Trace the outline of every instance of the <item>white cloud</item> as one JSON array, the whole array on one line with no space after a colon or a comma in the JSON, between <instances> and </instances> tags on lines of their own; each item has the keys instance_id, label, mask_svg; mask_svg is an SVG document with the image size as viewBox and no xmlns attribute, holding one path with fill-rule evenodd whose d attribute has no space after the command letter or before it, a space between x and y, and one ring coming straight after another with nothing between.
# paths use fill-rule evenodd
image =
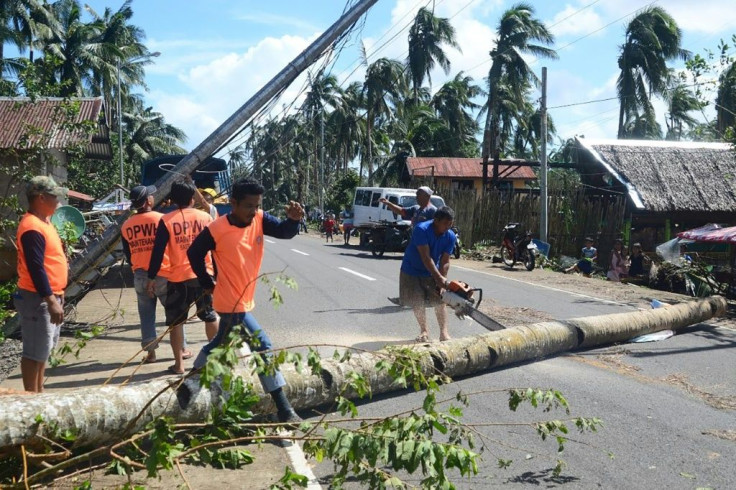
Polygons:
<instances>
[{"instance_id":1,"label":"white cloud","mask_svg":"<svg viewBox=\"0 0 736 490\"><path fill-rule=\"evenodd\" d=\"M581 5L574 6L567 3L564 9L556 14L551 21L546 22L546 23L555 36L578 35L585 35L602 28L604 24L601 18L596 11L591 8L585 8Z\"/></svg>"},{"instance_id":2,"label":"white cloud","mask_svg":"<svg viewBox=\"0 0 736 490\"><path fill-rule=\"evenodd\" d=\"M206 63L196 65L178 77L186 89L178 93L152 91L148 96L154 103L157 110L165 114L168 122L185 130L189 138L187 147L192 149L229 117L293 59L308 46L312 39L295 36L284 36L280 38L266 38L242 53L234 52L212 59ZM293 84L282 97L282 101L289 101L296 97L300 83Z\"/></svg>"}]
</instances>

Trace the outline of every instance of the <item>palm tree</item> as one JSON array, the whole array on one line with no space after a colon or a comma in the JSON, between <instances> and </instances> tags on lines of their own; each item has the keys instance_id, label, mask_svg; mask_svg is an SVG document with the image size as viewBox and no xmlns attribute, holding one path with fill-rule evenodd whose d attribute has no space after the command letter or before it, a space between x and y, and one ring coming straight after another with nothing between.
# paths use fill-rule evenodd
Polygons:
<instances>
[{"instance_id":1,"label":"palm tree","mask_svg":"<svg viewBox=\"0 0 736 490\"><path fill-rule=\"evenodd\" d=\"M373 149L377 140L374 129L384 123L386 119L390 118L392 104L395 108L396 101L407 88L406 77L403 66L398 61L385 58L381 58L368 66L362 93L366 111L366 136L368 176L369 186L372 181L373 165ZM361 176L363 166L361 161Z\"/></svg>"},{"instance_id":2,"label":"palm tree","mask_svg":"<svg viewBox=\"0 0 736 490\"><path fill-rule=\"evenodd\" d=\"M166 123L164 116L150 108L134 107L133 111L123 113L123 121L126 137L123 150L125 154L127 181L137 181L138 170L143 162L160 156L174 154L185 154L186 152L182 146L186 141L186 136L184 132L172 125Z\"/></svg>"},{"instance_id":3,"label":"palm tree","mask_svg":"<svg viewBox=\"0 0 736 490\"><path fill-rule=\"evenodd\" d=\"M331 174L328 169L323 168L327 164L321 160L327 148L322 146L322 131L326 122L327 105L334 109L339 103L340 88L335 75L326 75L321 71L314 77L310 76L309 85L310 89L301 108L308 120L307 127L310 131L313 151L309 160L315 163L314 168L321 170L314 172L314 181L316 189L323 188L323 178ZM320 200L323 193L320 193Z\"/></svg>"},{"instance_id":4,"label":"palm tree","mask_svg":"<svg viewBox=\"0 0 736 490\"><path fill-rule=\"evenodd\" d=\"M623 138L632 136L625 130L654 119L654 112L650 99L652 95L663 93L666 87L668 72L666 61L677 58L688 59L689 53L681 48L682 32L673 18L662 7L647 7L627 25L625 42L621 47L621 53L618 59L618 64L621 72L617 81L617 88L620 106L618 137Z\"/></svg>"},{"instance_id":5,"label":"palm tree","mask_svg":"<svg viewBox=\"0 0 736 490\"><path fill-rule=\"evenodd\" d=\"M410 72L415 101L417 99L418 91L426 77L431 83L430 72L437 64L444 70L445 74L449 73L450 67L450 62L441 46L448 45L460 50L455 38L455 31L448 19L435 17L432 11L422 6L417 13L409 33L408 41L409 49L406 64Z\"/></svg>"},{"instance_id":6,"label":"palm tree","mask_svg":"<svg viewBox=\"0 0 736 490\"><path fill-rule=\"evenodd\" d=\"M490 156L496 157L497 153L503 145L496 146L496 138L501 136L499 115L503 103L510 102L515 106L521 106L525 98L525 90L530 84L539 85L539 79L523 58L523 54L530 54L540 58L557 59L556 51L548 47L554 43L554 37L542 21L534 18L534 9L530 4L520 3L508 10L502 15L496 31L498 37L496 45L490 53L492 64L488 74L489 97L486 105L487 113L483 144L483 160L486 165ZM503 100L500 93L502 84L506 87L507 93L513 100Z\"/></svg>"},{"instance_id":7,"label":"palm tree","mask_svg":"<svg viewBox=\"0 0 736 490\"><path fill-rule=\"evenodd\" d=\"M59 0L49 5L49 10L58 23L57 29L45 33L38 41L44 54L50 54L62 61L57 73L57 81L62 87L61 96L84 95L85 87L89 85L92 68L102 64L99 47L92 43L97 30L91 25L81 21L81 8L77 0Z\"/></svg>"},{"instance_id":8,"label":"palm tree","mask_svg":"<svg viewBox=\"0 0 736 490\"><path fill-rule=\"evenodd\" d=\"M480 107L472 99L484 94L483 90L472 83L473 79L460 71L452 80L445 83L437 92L432 99L431 104L440 119L444 120L450 132L449 151L446 156L470 157L477 155L477 141L475 136L478 131L478 122L469 114Z\"/></svg>"},{"instance_id":9,"label":"palm tree","mask_svg":"<svg viewBox=\"0 0 736 490\"><path fill-rule=\"evenodd\" d=\"M133 87L140 86L146 91L144 66L150 64L152 55L143 43L145 35L140 28L129 23L133 15L131 0L127 0L116 12L107 7L102 16L85 4L85 9L92 15L93 20L90 24L94 30L94 38L90 40L100 51L96 66L92 66L88 90L93 95L102 95L105 101L106 107L115 107L112 103L115 88L120 77L121 98L125 108L127 98L131 96ZM119 120L116 114L115 120Z\"/></svg>"},{"instance_id":10,"label":"palm tree","mask_svg":"<svg viewBox=\"0 0 736 490\"><path fill-rule=\"evenodd\" d=\"M729 128L736 133L736 62L733 62L720 77L716 101L717 119L717 130L720 135L725 135Z\"/></svg>"},{"instance_id":11,"label":"palm tree","mask_svg":"<svg viewBox=\"0 0 736 490\"><path fill-rule=\"evenodd\" d=\"M349 162L355 158L360 152L360 143L363 139L365 132L365 122L359 115L362 104L362 85L358 82L353 82L343 91L336 107L331 113L327 122L337 150L338 160L342 162L342 172L347 173Z\"/></svg>"},{"instance_id":12,"label":"palm tree","mask_svg":"<svg viewBox=\"0 0 736 490\"><path fill-rule=\"evenodd\" d=\"M21 54L30 49L29 59L33 62L33 48L39 32L48 32L49 28L55 24L53 18L43 4L37 0L3 0L0 4L0 79L2 79L4 71L16 72L20 65L16 62L9 63L4 57L4 44L9 43L15 45Z\"/></svg>"},{"instance_id":13,"label":"palm tree","mask_svg":"<svg viewBox=\"0 0 736 490\"><path fill-rule=\"evenodd\" d=\"M698 99L690 87L685 84L683 79L671 74L668 80L666 89L664 94L664 98L667 103L667 111L666 120L667 130L666 139L671 140L681 140L683 133L683 129L686 125L687 129L695 127L698 123L698 120L689 114L690 112L703 109L703 105Z\"/></svg>"}]
</instances>

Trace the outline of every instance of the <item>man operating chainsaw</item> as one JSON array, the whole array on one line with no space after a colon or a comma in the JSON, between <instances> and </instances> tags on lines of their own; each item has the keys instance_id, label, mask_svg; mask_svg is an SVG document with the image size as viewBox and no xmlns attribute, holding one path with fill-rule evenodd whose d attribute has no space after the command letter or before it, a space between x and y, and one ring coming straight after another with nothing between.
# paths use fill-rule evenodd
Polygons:
<instances>
[{"instance_id":1,"label":"man operating chainsaw","mask_svg":"<svg viewBox=\"0 0 736 490\"><path fill-rule=\"evenodd\" d=\"M456 238L451 228L454 220L454 211L449 207L445 206L436 211L433 220L417 223L414 227L411 240L403 257L400 274L400 291L399 304L412 308L420 328L420 334L415 340L424 344L430 339L426 316L426 306L433 306L440 329L440 341L445 341L450 339L447 329L447 321L445 307L440 295L446 286L450 262L450 256L453 252Z\"/></svg>"}]
</instances>

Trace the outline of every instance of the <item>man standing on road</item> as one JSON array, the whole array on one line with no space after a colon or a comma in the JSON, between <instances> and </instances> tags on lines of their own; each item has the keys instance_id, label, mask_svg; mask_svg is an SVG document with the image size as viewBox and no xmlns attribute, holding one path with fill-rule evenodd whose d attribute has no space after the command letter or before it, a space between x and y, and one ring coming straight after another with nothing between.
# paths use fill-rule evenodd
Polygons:
<instances>
[{"instance_id":1,"label":"man standing on road","mask_svg":"<svg viewBox=\"0 0 736 490\"><path fill-rule=\"evenodd\" d=\"M385 204L388 209L395 213L400 215L403 219L407 219L411 220L413 226L421 222L433 219L437 209L431 202L430 198L434 191L425 185L417 189L416 194L417 204L406 208L390 202L385 198L380 198L379 202Z\"/></svg>"},{"instance_id":2,"label":"man standing on road","mask_svg":"<svg viewBox=\"0 0 736 490\"><path fill-rule=\"evenodd\" d=\"M153 295L149 295L147 288L148 284L148 270L157 227L164 214L152 210L154 201L155 186L145 186L141 185L133 188L129 196L132 208L136 209L136 213L126 220L121 227L122 242L124 255L130 264L134 274L134 286L137 296L137 304L141 329L142 348L147 351L147 355L143 362L150 363L156 362L156 350L158 346L156 330L156 306L157 298L165 305L167 282L170 271L168 256L164 253L160 269L154 279Z\"/></svg>"},{"instance_id":3,"label":"man standing on road","mask_svg":"<svg viewBox=\"0 0 736 490\"><path fill-rule=\"evenodd\" d=\"M420 328L420 335L414 340L427 343L430 339L426 316L426 306L433 306L440 329L440 341L451 339L447 329L447 321L445 307L441 300L440 294L446 285L451 255L455 245L455 234L451 229L454 219L454 210L445 206L436 211L432 220L422 222L414 226L411 240L403 257L400 274L400 290L399 305L412 307Z\"/></svg>"},{"instance_id":4,"label":"man standing on road","mask_svg":"<svg viewBox=\"0 0 736 490\"><path fill-rule=\"evenodd\" d=\"M217 317L212 307L212 295L202 290L190 265L187 255L187 250L192 242L213 220L208 213L193 208L196 187L192 182L180 181L172 185L170 195L172 201L179 209L163 215L158 225L148 270L148 280L147 290L150 296L154 296L156 286L155 279L161 268L166 253L169 258L170 268L165 301L166 323L170 328L170 340L175 362L168 370L175 374L184 374L182 361L191 357L192 353L183 351L184 339L184 323L187 319L191 305L196 304L197 316L204 322L207 337L210 341L217 333ZM209 273L213 273L212 258L208 255L204 258Z\"/></svg>"},{"instance_id":5,"label":"man standing on road","mask_svg":"<svg viewBox=\"0 0 736 490\"><path fill-rule=\"evenodd\" d=\"M31 179L27 186L26 193L29 203L29 210L20 220L16 240L18 255L18 290L14 296L14 303L19 316L23 345L21 361L21 370L24 388L28 392L42 392L46 363L52 350L57 344L64 315L64 292L68 279L68 264L63 245L56 229L50 220L59 204L59 198L64 197L66 190L58 186L51 177L38 176Z\"/></svg>"},{"instance_id":6,"label":"man standing on road","mask_svg":"<svg viewBox=\"0 0 736 490\"><path fill-rule=\"evenodd\" d=\"M233 184L230 196L232 211L211 223L194 241L188 251L189 260L204 291L213 291L213 304L220 317L219 329L216 336L201 350L194 363L194 369L203 367L210 352L223 342L234 325L241 325L246 341L253 350L261 352L269 351L273 348L270 338L257 322L251 312L254 308L254 294L264 251L264 235L287 240L295 236L304 213L299 203L292 201L286 206L286 220L281 220L260 209L264 187L257 181L250 179L242 179ZM278 419L282 422L295 422L301 420L291 406L282 389L286 382L278 369L273 375L260 374L260 380L265 391L271 394L278 411ZM206 258L211 250L219 272L215 280L206 266Z\"/></svg>"}]
</instances>

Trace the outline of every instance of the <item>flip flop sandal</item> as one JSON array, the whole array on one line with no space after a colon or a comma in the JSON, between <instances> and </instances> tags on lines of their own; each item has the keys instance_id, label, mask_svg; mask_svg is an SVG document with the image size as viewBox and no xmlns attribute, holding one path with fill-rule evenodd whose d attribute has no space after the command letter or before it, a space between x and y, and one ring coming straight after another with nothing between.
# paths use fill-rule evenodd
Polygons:
<instances>
[{"instance_id":1,"label":"flip flop sandal","mask_svg":"<svg viewBox=\"0 0 736 490\"><path fill-rule=\"evenodd\" d=\"M424 334L421 334L415 338L415 342L420 343L429 343L430 341L428 336Z\"/></svg>"},{"instance_id":2,"label":"flip flop sandal","mask_svg":"<svg viewBox=\"0 0 736 490\"><path fill-rule=\"evenodd\" d=\"M144 358L143 363L144 364L150 364L158 362L158 360L155 356L152 358L149 356L148 356Z\"/></svg>"},{"instance_id":3,"label":"flip flop sandal","mask_svg":"<svg viewBox=\"0 0 736 490\"><path fill-rule=\"evenodd\" d=\"M172 365L167 368L168 372L175 375L180 376L184 374L184 370L178 371L176 370L174 365Z\"/></svg>"}]
</instances>

